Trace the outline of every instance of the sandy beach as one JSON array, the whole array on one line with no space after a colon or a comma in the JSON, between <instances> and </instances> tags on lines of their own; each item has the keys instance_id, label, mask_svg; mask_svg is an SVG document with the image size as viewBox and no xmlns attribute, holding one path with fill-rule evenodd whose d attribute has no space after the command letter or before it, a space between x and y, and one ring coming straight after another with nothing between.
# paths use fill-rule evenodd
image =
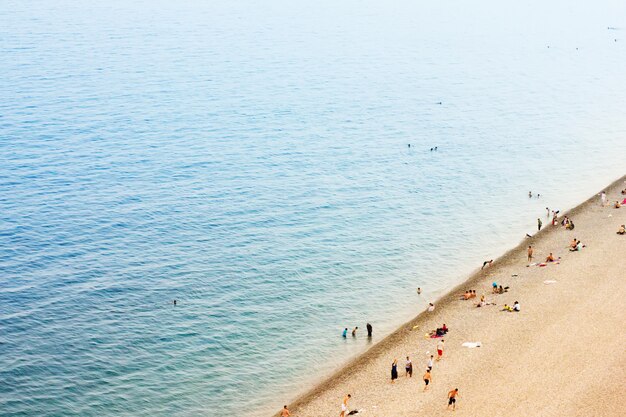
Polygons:
<instances>
[{"instance_id":1,"label":"sandy beach","mask_svg":"<svg viewBox=\"0 0 626 417\"><path fill-rule=\"evenodd\" d=\"M626 223L626 205L617 210L612 204L626 197L619 192L626 187L626 175L606 188L609 205L602 206L598 194L566 213L575 223L575 230L567 230L561 226L553 226L543 213L543 230L522 242L484 270L478 270L465 282L437 301L434 312L423 312L296 401L289 405L292 415L300 417L339 416L342 398L349 393L353 395L348 408L365 417L437 416L454 413L446 409L448 391L458 387L459 395L454 416L620 416L626 413L621 396L626 386L626 334L624 330L626 289L624 278L626 267L626 235L616 235L619 226ZM430 354L437 356L436 344L442 339L430 338L425 334L445 323L450 330L444 337L445 347L442 360L434 364L430 389L424 393L423 377ZM534 262L543 262L550 252L561 260L543 267L532 265L527 261L528 244L534 247ZM390 384L391 362L398 358L399 380ZM575 237L587 246L579 252L570 252L568 246ZM458 299L466 289L475 289L479 297L467 301ZM511 305L516 301L521 305L521 312L501 312L505 303ZM491 294L493 281L510 289L505 294ZM413 361L413 378L405 378L406 355ZM475 306L482 294L495 305ZM470 348L461 346L465 342L480 342L482 347Z\"/></svg>"}]
</instances>

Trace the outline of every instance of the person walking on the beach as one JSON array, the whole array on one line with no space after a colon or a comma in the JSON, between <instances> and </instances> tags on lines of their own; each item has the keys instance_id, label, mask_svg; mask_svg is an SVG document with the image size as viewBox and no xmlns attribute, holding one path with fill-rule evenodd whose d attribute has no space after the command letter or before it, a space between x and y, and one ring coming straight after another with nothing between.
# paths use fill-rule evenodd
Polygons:
<instances>
[{"instance_id":1,"label":"person walking on the beach","mask_svg":"<svg viewBox=\"0 0 626 417\"><path fill-rule=\"evenodd\" d=\"M428 388L429 384L432 380L431 374L430 373L430 369L427 369L427 370L423 377L425 385L424 390L422 391L426 391Z\"/></svg>"},{"instance_id":2,"label":"person walking on the beach","mask_svg":"<svg viewBox=\"0 0 626 417\"><path fill-rule=\"evenodd\" d=\"M601 205L604 206L606 205L606 202L607 200L605 191L602 191L600 195L601 199Z\"/></svg>"},{"instance_id":3,"label":"person walking on the beach","mask_svg":"<svg viewBox=\"0 0 626 417\"><path fill-rule=\"evenodd\" d=\"M528 249L527 253L528 251L528 262L531 262L533 257L533 249L531 245L529 245Z\"/></svg>"},{"instance_id":4,"label":"person walking on the beach","mask_svg":"<svg viewBox=\"0 0 626 417\"><path fill-rule=\"evenodd\" d=\"M429 371L432 370L434 363L434 355L430 355L430 357L428 361L427 366Z\"/></svg>"},{"instance_id":5,"label":"person walking on the beach","mask_svg":"<svg viewBox=\"0 0 626 417\"><path fill-rule=\"evenodd\" d=\"M348 409L348 401L350 400L351 396L352 395L348 394L344 397L341 407L341 410L340 417L345 417Z\"/></svg>"},{"instance_id":6,"label":"person walking on the beach","mask_svg":"<svg viewBox=\"0 0 626 417\"><path fill-rule=\"evenodd\" d=\"M412 362L409 357L409 356L406 357L405 370L405 377L411 377L412 379L412 373L413 369Z\"/></svg>"},{"instance_id":7,"label":"person walking on the beach","mask_svg":"<svg viewBox=\"0 0 626 417\"><path fill-rule=\"evenodd\" d=\"M368 339L372 337L372 333L373 329L371 324L369 323L368 322L366 326L367 332Z\"/></svg>"},{"instance_id":8,"label":"person walking on the beach","mask_svg":"<svg viewBox=\"0 0 626 417\"><path fill-rule=\"evenodd\" d=\"M455 410L456 402L456 397L458 397L458 388L454 388L456 389L450 391L448 394L448 404L447 408L448 410L452 404L453 410L454 411Z\"/></svg>"},{"instance_id":9,"label":"person walking on the beach","mask_svg":"<svg viewBox=\"0 0 626 417\"><path fill-rule=\"evenodd\" d=\"M287 405L284 405L283 411L282 409L281 412L280 416L283 417L289 417L291 416L290 412L287 407Z\"/></svg>"},{"instance_id":10,"label":"person walking on the beach","mask_svg":"<svg viewBox=\"0 0 626 417\"><path fill-rule=\"evenodd\" d=\"M437 352L438 354L437 361L440 361L443 355L444 345L444 338L437 343Z\"/></svg>"},{"instance_id":11,"label":"person walking on the beach","mask_svg":"<svg viewBox=\"0 0 626 417\"><path fill-rule=\"evenodd\" d=\"M542 227L542 223L541 219L537 218L539 219L537 219L538 231L540 231Z\"/></svg>"},{"instance_id":12,"label":"person walking on the beach","mask_svg":"<svg viewBox=\"0 0 626 417\"><path fill-rule=\"evenodd\" d=\"M397 366L397 359L394 359L391 369L391 383L393 384L398 377Z\"/></svg>"}]
</instances>

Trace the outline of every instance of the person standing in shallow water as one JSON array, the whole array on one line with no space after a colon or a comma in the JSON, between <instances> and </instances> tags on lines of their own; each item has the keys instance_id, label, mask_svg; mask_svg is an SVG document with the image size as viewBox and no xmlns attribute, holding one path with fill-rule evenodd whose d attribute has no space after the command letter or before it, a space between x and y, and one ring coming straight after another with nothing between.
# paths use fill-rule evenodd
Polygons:
<instances>
[{"instance_id":1,"label":"person standing in shallow water","mask_svg":"<svg viewBox=\"0 0 626 417\"><path fill-rule=\"evenodd\" d=\"M358 331L358 326L356 327L352 330L352 337L356 337L357 329Z\"/></svg>"},{"instance_id":2,"label":"person standing in shallow water","mask_svg":"<svg viewBox=\"0 0 626 417\"><path fill-rule=\"evenodd\" d=\"M542 227L542 223L541 219L537 218L539 219L537 219L538 231L540 231Z\"/></svg>"},{"instance_id":3,"label":"person standing in shallow water","mask_svg":"<svg viewBox=\"0 0 626 417\"><path fill-rule=\"evenodd\" d=\"M368 322L366 326L367 330L367 334L368 338L370 338L372 337L372 333L373 329L371 324L369 323Z\"/></svg>"},{"instance_id":4,"label":"person standing in shallow water","mask_svg":"<svg viewBox=\"0 0 626 417\"><path fill-rule=\"evenodd\" d=\"M348 328L344 328L344 330L342 334L343 339L344 338L348 338L347 337Z\"/></svg>"}]
</instances>

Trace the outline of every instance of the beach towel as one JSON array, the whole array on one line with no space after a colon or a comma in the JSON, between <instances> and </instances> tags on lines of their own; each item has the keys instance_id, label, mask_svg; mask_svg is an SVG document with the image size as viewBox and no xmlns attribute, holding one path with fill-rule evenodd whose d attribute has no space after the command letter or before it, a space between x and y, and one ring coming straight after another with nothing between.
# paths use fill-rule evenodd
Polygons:
<instances>
[{"instance_id":1,"label":"beach towel","mask_svg":"<svg viewBox=\"0 0 626 417\"><path fill-rule=\"evenodd\" d=\"M465 342L461 345L465 347L472 348L480 347L482 346L481 342Z\"/></svg>"},{"instance_id":2,"label":"beach towel","mask_svg":"<svg viewBox=\"0 0 626 417\"><path fill-rule=\"evenodd\" d=\"M556 280L547 280L543 282L545 283L544 284L548 285L549 284L553 284L557 282Z\"/></svg>"}]
</instances>

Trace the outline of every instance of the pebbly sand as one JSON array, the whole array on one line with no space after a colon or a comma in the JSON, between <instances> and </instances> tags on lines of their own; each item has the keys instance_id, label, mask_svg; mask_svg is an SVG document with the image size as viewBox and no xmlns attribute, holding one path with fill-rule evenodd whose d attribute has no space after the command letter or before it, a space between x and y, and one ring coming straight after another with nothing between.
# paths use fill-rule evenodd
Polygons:
<instances>
[{"instance_id":1,"label":"pebbly sand","mask_svg":"<svg viewBox=\"0 0 626 417\"><path fill-rule=\"evenodd\" d=\"M616 235L619 226L626 223L626 208L601 207L599 196L595 195L566 214L575 222L575 230L570 231L560 226L552 227L546 219L543 230L496 260L491 267L473 274L469 279L436 302L436 311L421 313L289 406L293 417L330 417L339 415L342 398L347 393L353 395L348 408L361 410L356 416L373 417L435 416L452 414L462 416L624 416L626 412L622 397L626 386L626 282L626 235ZM444 324L451 330L446 336L443 360L434 364L431 387L425 393L423 379L429 353L436 355L437 339L426 338L425 333ZM544 261L550 251L561 258L561 263L527 267L527 245L534 246L534 262ZM620 193L626 186L625 175L606 189L609 203L625 199ZM446 410L448 390L459 388L456 412ZM571 252L566 248L575 236L587 246L580 252ZM394 358L398 359L399 378L394 385L390 383L390 368ZM490 293L493 280L511 289L505 294L497 295ZM413 362L413 379L404 378L404 365L407 354ZM521 312L512 313L500 311L505 303L512 305L515 300L520 302ZM458 300L465 289L475 289L479 297L466 301ZM497 306L474 307L482 293ZM462 347L463 342L482 342L482 347L472 348Z\"/></svg>"}]
</instances>

